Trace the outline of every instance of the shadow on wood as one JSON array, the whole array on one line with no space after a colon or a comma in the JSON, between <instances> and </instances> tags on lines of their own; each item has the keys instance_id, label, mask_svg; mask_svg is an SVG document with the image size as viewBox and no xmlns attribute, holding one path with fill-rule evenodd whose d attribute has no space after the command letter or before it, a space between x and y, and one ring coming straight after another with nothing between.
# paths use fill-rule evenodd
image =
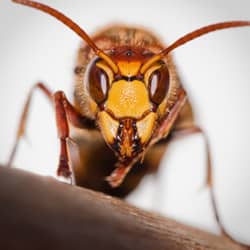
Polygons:
<instances>
[{"instance_id":1,"label":"shadow on wood","mask_svg":"<svg viewBox=\"0 0 250 250\"><path fill-rule=\"evenodd\" d=\"M8 250L23 249L27 250L32 249L61 249L59 250L89 249L93 250L100 249L118 249L149 250L206 249L210 249L217 250L221 249L234 250L244 249L222 237L217 236L177 223L174 221L160 216L156 214L147 212L129 205L125 202L100 193L70 185L61 183L52 178L39 176L17 169L0 168L0 249Z\"/></svg>"}]
</instances>

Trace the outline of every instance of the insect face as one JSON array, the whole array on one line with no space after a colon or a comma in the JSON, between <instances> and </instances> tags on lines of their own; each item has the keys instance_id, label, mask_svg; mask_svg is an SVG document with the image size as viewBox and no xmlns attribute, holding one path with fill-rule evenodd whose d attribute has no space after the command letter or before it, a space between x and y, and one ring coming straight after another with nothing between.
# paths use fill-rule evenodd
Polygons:
<instances>
[{"instance_id":1,"label":"insect face","mask_svg":"<svg viewBox=\"0 0 250 250\"><path fill-rule=\"evenodd\" d=\"M160 118L159 106L165 102L162 102L166 99L169 87L169 72L166 64L162 61L158 61L151 65L145 72L141 73L140 69L147 60L153 56L152 52L139 48L119 47L110 51L110 56L117 66L119 70L115 73L104 60L98 58L94 60L87 71L86 83L90 98L90 106L94 107L93 111L105 140L109 146L113 149L120 159L124 161L128 160L135 156L142 151L149 142Z\"/></svg>"}]
</instances>

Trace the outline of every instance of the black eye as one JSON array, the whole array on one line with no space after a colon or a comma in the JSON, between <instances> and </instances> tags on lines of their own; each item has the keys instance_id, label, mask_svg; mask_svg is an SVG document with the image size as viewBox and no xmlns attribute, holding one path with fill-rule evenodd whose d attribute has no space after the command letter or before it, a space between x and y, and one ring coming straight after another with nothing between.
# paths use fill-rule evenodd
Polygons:
<instances>
[{"instance_id":1,"label":"black eye","mask_svg":"<svg viewBox=\"0 0 250 250\"><path fill-rule=\"evenodd\" d=\"M89 72L88 83L89 84L88 86L89 92L91 96L97 104L100 104L105 101L107 94L109 84L109 80L107 75L103 69L97 67L95 63L94 63Z\"/></svg>"},{"instance_id":2,"label":"black eye","mask_svg":"<svg viewBox=\"0 0 250 250\"><path fill-rule=\"evenodd\" d=\"M152 74L149 79L149 88L150 98L152 102L158 105L163 101L168 91L169 87L169 75L168 68L165 66L162 67L162 68L152 73Z\"/></svg>"}]
</instances>

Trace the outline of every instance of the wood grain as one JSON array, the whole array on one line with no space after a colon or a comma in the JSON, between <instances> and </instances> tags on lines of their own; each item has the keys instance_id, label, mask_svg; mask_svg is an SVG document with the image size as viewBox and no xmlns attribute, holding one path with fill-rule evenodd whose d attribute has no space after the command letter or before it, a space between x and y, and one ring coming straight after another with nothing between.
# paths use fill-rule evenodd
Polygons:
<instances>
[{"instance_id":1,"label":"wood grain","mask_svg":"<svg viewBox=\"0 0 250 250\"><path fill-rule=\"evenodd\" d=\"M153 213L147 212L132 206L123 201L100 193L70 185L61 183L52 178L39 176L17 169L11 169L0 167L0 249L8 250L23 249L27 250L32 249L40 250L51 249L68 249L72 250L77 249L91 249L95 250L99 249L140 250L153 250L151 249L164 250L191 249L236 250L245 249L240 246L222 237L216 236L191 227L180 224L172 220Z\"/></svg>"}]
</instances>

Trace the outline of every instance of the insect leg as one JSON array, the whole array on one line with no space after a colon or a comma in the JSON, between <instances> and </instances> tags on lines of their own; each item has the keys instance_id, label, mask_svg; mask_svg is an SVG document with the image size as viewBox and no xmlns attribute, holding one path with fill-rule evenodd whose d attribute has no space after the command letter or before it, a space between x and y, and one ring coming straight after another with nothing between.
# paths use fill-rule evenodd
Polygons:
<instances>
[{"instance_id":1,"label":"insect leg","mask_svg":"<svg viewBox=\"0 0 250 250\"><path fill-rule=\"evenodd\" d=\"M180 89L178 94L178 98L177 100L169 112L166 117L162 122L161 126L158 128L154 134L150 143L150 145L153 145L160 140L167 137L170 132L171 131L174 124L186 102L187 98L185 91L182 89Z\"/></svg>"},{"instance_id":2,"label":"insect leg","mask_svg":"<svg viewBox=\"0 0 250 250\"><path fill-rule=\"evenodd\" d=\"M53 99L55 107L56 117L56 121L59 139L60 139L60 145L61 149L60 150L59 163L57 171L57 176L62 176L66 178L71 178L72 173L69 166L69 156L68 152L67 141L70 137L69 136L69 122L76 127L81 128L95 129L95 121L83 116L70 104L65 95L63 91L58 91L54 94Z\"/></svg>"},{"instance_id":3,"label":"insect leg","mask_svg":"<svg viewBox=\"0 0 250 250\"><path fill-rule=\"evenodd\" d=\"M36 83L31 89L26 100L20 119L17 132L16 135L14 144L12 148L11 153L8 160L7 165L7 166L11 166L12 164L17 151L20 140L21 140L25 133L26 125L27 120L29 112L31 100L35 90L38 89L51 101L52 101L52 92L42 83Z\"/></svg>"},{"instance_id":4,"label":"insect leg","mask_svg":"<svg viewBox=\"0 0 250 250\"><path fill-rule=\"evenodd\" d=\"M19 143L25 133L26 125L28 117L31 101L35 90L38 89L50 100L52 104L54 103L56 114L56 119L61 148L60 152L60 156L59 165L57 173L68 178L71 174L68 164L68 158L67 139L69 139L69 131L68 120L74 126L79 128L92 129L96 129L95 121L88 118L84 116L73 107L69 102L62 91L59 91L54 94L42 83L36 83L32 88L29 93L23 109L19 123L14 145L11 152L7 165L7 166L11 166L18 148Z\"/></svg>"},{"instance_id":5,"label":"insect leg","mask_svg":"<svg viewBox=\"0 0 250 250\"><path fill-rule=\"evenodd\" d=\"M209 187L213 186L212 185L212 176L211 157L210 147L209 143L208 138L205 132L199 127L194 125L194 126L188 128L184 128L179 130L174 130L171 134L171 140L174 140L184 136L193 135L191 134L201 133L204 139L206 148L206 158L207 156L206 163L207 161L206 168L207 168L205 185Z\"/></svg>"},{"instance_id":6,"label":"insect leg","mask_svg":"<svg viewBox=\"0 0 250 250\"><path fill-rule=\"evenodd\" d=\"M237 243L248 249L249 246L243 244L238 242L232 238L232 236L227 232L222 223L221 219L219 215L218 207L216 202L214 186L213 181L212 167L211 156L210 146L208 138L205 132L199 127L194 125L193 127L185 128L180 130L176 130L171 134L172 136L171 140L173 140L187 135L191 135L197 133L203 134L202 135L204 139L206 154L206 166L207 172L206 183L205 183L208 187L210 191L210 197L212 205L212 207L215 217L217 223L219 227L222 234L223 235L232 241Z\"/></svg>"},{"instance_id":7,"label":"insect leg","mask_svg":"<svg viewBox=\"0 0 250 250\"><path fill-rule=\"evenodd\" d=\"M125 164L118 162L116 168L111 174L110 176L106 177L106 181L108 181L108 182L113 188L118 187L120 186L127 174L132 167L134 163L134 161L127 164Z\"/></svg>"},{"instance_id":8,"label":"insect leg","mask_svg":"<svg viewBox=\"0 0 250 250\"><path fill-rule=\"evenodd\" d=\"M220 229L222 234L231 240L235 242L235 241L227 232L222 224L221 220L219 216L218 209L215 197L214 185L213 184L212 174L211 155L209 143L207 136L202 129L194 125L192 125L189 127L178 130L174 130L173 126L179 114L183 107L186 102L186 96L184 91L180 91L178 98L176 102L163 122L156 132L153 139L151 143L153 144L162 139L167 137L171 131L171 137L168 139L172 140L178 137L186 135L190 135L196 133L201 133L203 136L205 141L206 149L207 162L206 166L207 170L206 185L209 187L212 206L215 216L216 221ZM247 247L246 245L242 244L242 246Z\"/></svg>"}]
</instances>

